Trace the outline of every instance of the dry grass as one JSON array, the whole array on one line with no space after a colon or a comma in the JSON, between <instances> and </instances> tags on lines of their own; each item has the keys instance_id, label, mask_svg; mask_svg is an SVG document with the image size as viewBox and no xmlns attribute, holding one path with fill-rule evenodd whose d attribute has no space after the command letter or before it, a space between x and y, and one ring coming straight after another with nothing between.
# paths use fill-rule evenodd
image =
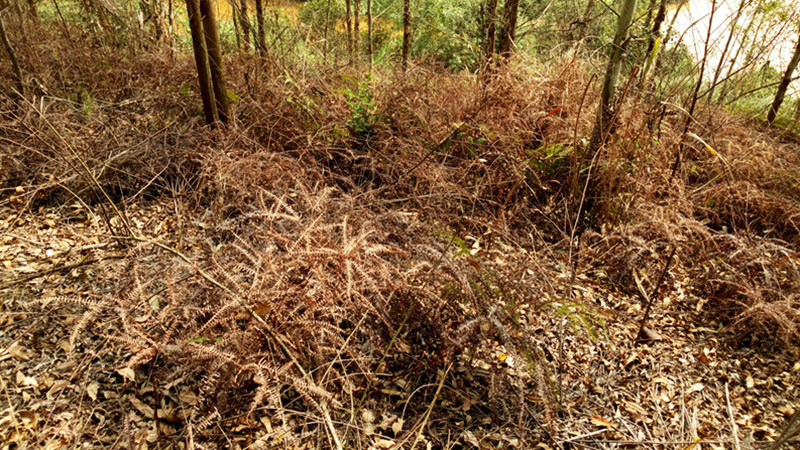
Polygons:
<instances>
[{"instance_id":1,"label":"dry grass","mask_svg":"<svg viewBox=\"0 0 800 450\"><path fill-rule=\"evenodd\" d=\"M73 342L80 349L82 336L95 333L123 354L121 365L145 370L162 384L193 389L202 395L182 417L195 439L201 439L211 421L269 416L274 430L261 443L316 440L331 446L338 437L366 448L357 413L367 402L392 404L384 392L399 379L421 386L438 384L437 370L456 362L489 359L497 344L523 364L524 382L492 368L490 384L476 376L467 387L491 398L485 417L513 417L521 440L534 415L523 399L533 399L545 413L544 431L553 426L557 396L553 376L558 362L557 349L544 349L528 332L522 311L541 311L552 299L571 295L567 261L578 185L582 186L590 155L582 155L581 138L590 132L595 101L586 62L568 59L546 71L515 64L488 80L419 67L404 76L378 70L370 80L348 73L309 73L253 63L246 55L233 55L229 77L235 121L228 129L203 129L190 59L158 53L129 57L105 49L91 50L93 42L35 41L20 53L27 67L35 67L41 88L28 104L3 99L0 138L11 150L3 155L2 201L20 208L78 200L85 209L105 213L111 234L123 232L91 178L123 205L148 197L173 201L181 225L160 231L174 253L148 243L128 247L125 261L106 264L101 287L87 297L55 299L55 304L80 303L86 312L75 328ZM680 116L668 116L656 130L641 97L629 95L615 133L592 168L586 238L581 241L578 270L603 266L621 291L635 292L633 269L656 274L671 246L679 246L679 267L668 275L667 285L681 275L689 276L692 291L681 307L700 313L696 321L727 328L734 338L758 329L791 342L798 338L800 277L798 266L798 156L792 147L736 122L693 127L693 131L715 149L716 157L697 141L689 141L681 176L670 180L669 170L679 138ZM514 244L502 259L480 259L470 251L479 245ZM422 419L428 404L411 404L408 417ZM436 424L443 437L452 424ZM414 429L396 437L409 439Z\"/></svg>"}]
</instances>

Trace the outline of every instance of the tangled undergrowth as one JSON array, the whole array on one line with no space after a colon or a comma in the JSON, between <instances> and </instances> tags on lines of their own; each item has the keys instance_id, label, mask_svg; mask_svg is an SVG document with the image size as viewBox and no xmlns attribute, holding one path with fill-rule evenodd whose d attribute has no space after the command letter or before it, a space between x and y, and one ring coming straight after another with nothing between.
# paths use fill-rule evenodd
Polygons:
<instances>
[{"instance_id":1,"label":"tangled undergrowth","mask_svg":"<svg viewBox=\"0 0 800 450\"><path fill-rule=\"evenodd\" d=\"M322 447L369 446L361 432L354 432L368 405L391 397L391 386L440 386L452 367L488 358L496 344L522 365L513 375L492 366L489 384L475 375L470 388L487 392L486 418L511 417L523 443L550 436L561 399L556 378L563 356L527 331L537 314L550 314L554 302L572 298L575 275L603 268L610 276L610 287L635 294L639 276L657 273L673 247L678 261L667 274L666 289L684 279L689 292L680 306L700 325L726 329L731 342L745 342L755 329L790 346L800 338L800 207L797 145L715 110L702 111L689 137L680 137L681 115L662 116L657 123L639 95L627 98L615 133L595 160L582 152L595 115L588 64L571 58L546 70L515 63L486 79L418 67L406 74L377 71L369 77L284 67L234 54L230 76L235 121L221 130L202 128L190 59L159 53L130 57L91 48L90 42L40 44L33 35L31 45L37 52L21 50L26 67L36 67L37 91L22 100L3 100L0 139L8 150L2 154L2 202L22 211L63 203L66 217L77 209L104 217L107 241L124 254L122 259L103 262L95 288L72 296L37 299L44 309L80 306L83 315L72 330L71 351L82 352L88 335L112 343L106 351L120 351L118 367L146 371L161 384L198 392L189 410L180 412L187 433L200 442L215 418L268 418L270 431L251 442L257 447L315 441ZM125 211L129 204L165 199L173 203L176 217L154 234L139 234ZM449 425L439 422L440 437L421 437L439 390L431 389L423 402L409 406L410 431L395 438L443 447ZM508 248L506 256L489 260L478 256L481 245ZM590 186L585 217L574 218L584 183ZM670 173L680 139L686 147L678 177ZM590 227L578 238L579 222Z\"/></svg>"}]
</instances>

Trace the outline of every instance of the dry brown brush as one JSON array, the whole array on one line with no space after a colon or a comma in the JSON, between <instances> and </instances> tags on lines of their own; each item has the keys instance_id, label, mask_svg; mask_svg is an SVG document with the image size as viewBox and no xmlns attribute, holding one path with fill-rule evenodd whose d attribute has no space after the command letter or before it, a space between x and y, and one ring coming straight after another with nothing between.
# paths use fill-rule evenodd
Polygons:
<instances>
[{"instance_id":1,"label":"dry brown brush","mask_svg":"<svg viewBox=\"0 0 800 450\"><path fill-rule=\"evenodd\" d=\"M476 391L489 400L475 412L493 422L511 416L523 441L535 414L552 426L557 404L553 375L554 353L526 331L533 314L546 314L551 301L571 288L552 267L567 267L573 223L589 224L575 270L604 267L619 289L635 293L634 269L655 274L669 248L678 246L679 266L669 273L665 286L672 286L685 274L691 295L681 306L740 334L753 324L788 341L798 337L798 160L792 149L743 126L693 127L681 176L671 180L669 170L680 138L678 116L670 116L656 127L639 97L628 96L614 133L598 156L581 154L594 117L594 82L584 61L564 60L549 70L513 65L487 80L420 67L403 76L378 70L373 77L280 70L236 54L229 75L235 121L226 129L203 129L190 59L156 52L125 59L112 51L89 57L91 42L68 44L57 41L24 58L38 68L43 90L23 103L4 102L0 137L11 149L3 155L3 201L23 208L74 199L90 212L106 206L103 191L117 201L171 198L182 226L153 237L117 236L118 249L128 252L124 262L106 264L97 288L85 297L54 298L50 305L79 304L84 311L73 332L74 351L91 344L80 336L97 336L124 355L119 364L153 377L173 397L186 388L198 398L178 419L199 436L219 423L229 425L269 416L273 432L252 437L265 445L313 438L330 447L338 439L365 439L357 413L369 404L402 412L392 394L400 386L406 398L418 390L433 404L432 390L452 363L468 375L440 383L461 396ZM467 413L447 411L451 418L427 427L438 446ZM513 372L495 361L499 346L521 364ZM589 185L586 217L575 218L583 184ZM408 416L421 422L427 402L410 404ZM492 259L479 252L487 247L504 249ZM416 430L403 429L399 438L409 439Z\"/></svg>"}]
</instances>

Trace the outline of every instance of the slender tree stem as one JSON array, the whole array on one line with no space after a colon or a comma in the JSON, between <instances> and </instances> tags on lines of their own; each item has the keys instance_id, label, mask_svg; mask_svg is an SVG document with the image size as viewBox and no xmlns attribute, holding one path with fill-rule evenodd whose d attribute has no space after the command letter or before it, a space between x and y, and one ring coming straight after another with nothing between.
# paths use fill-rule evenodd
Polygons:
<instances>
[{"instance_id":1,"label":"slender tree stem","mask_svg":"<svg viewBox=\"0 0 800 450\"><path fill-rule=\"evenodd\" d=\"M11 61L17 85L17 92L15 96L24 96L24 86L21 68L14 49L8 37L2 17L0 13L0 39L2 39L3 45Z\"/></svg>"}]
</instances>

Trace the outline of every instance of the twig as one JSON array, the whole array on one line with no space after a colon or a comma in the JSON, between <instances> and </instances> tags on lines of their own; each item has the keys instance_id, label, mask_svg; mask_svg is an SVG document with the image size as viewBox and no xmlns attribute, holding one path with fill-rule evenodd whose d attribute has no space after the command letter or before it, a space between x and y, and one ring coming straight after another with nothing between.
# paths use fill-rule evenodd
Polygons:
<instances>
[{"instance_id":1,"label":"twig","mask_svg":"<svg viewBox=\"0 0 800 450\"><path fill-rule=\"evenodd\" d=\"M86 162L60 133L39 108L27 99L23 97L23 99L33 110L37 112L42 120L51 130L55 134L62 144L72 155L78 162L89 180L99 191L110 205L120 220L126 232L130 235L134 235L134 231L130 226L125 217L111 198L102 186ZM114 231L111 225L110 220L106 220L110 231L113 235Z\"/></svg>"},{"instance_id":2,"label":"twig","mask_svg":"<svg viewBox=\"0 0 800 450\"><path fill-rule=\"evenodd\" d=\"M800 408L798 408L794 414L789 420L787 424L779 437L767 450L776 450L784 444L790 441L796 434L800 433L800 426L798 426L800 421Z\"/></svg>"},{"instance_id":3,"label":"twig","mask_svg":"<svg viewBox=\"0 0 800 450\"><path fill-rule=\"evenodd\" d=\"M409 318L414 310L413 304L412 307L408 308L402 321L386 348L376 367L380 367L383 363L385 361ZM351 415L351 422L354 422L360 412L368 394L376 377L374 376L369 378L367 384L357 405ZM346 443L349 436L350 428L345 429L344 439ZM348 428L352 425L348 424Z\"/></svg>"},{"instance_id":4,"label":"twig","mask_svg":"<svg viewBox=\"0 0 800 450\"><path fill-rule=\"evenodd\" d=\"M728 384L726 381L725 386L725 391L727 410L730 420L732 428L732 435L734 443L734 447L736 450L740 450L741 448L738 436L738 428L735 421L732 406L730 401L730 397Z\"/></svg>"},{"instance_id":5,"label":"twig","mask_svg":"<svg viewBox=\"0 0 800 450\"><path fill-rule=\"evenodd\" d=\"M604 429L596 430L596 431L581 435L576 436L559 442L562 443L567 443L580 440L585 440L585 438L591 437L600 434L604 433L609 430L606 428L602 428Z\"/></svg>"},{"instance_id":6,"label":"twig","mask_svg":"<svg viewBox=\"0 0 800 450\"><path fill-rule=\"evenodd\" d=\"M422 437L422 434L427 423L430 417L431 412L434 407L441 390L449 372L453 364L451 363L448 367L445 372L442 376L436 391L430 404L429 405L424 418L417 433L414 441L411 447L411 450L414 450L416 446Z\"/></svg>"},{"instance_id":7,"label":"twig","mask_svg":"<svg viewBox=\"0 0 800 450\"><path fill-rule=\"evenodd\" d=\"M653 302L658 293L659 288L665 277L677 250L677 246L674 246L658 279L653 287L653 291L649 298L646 297L646 293L644 291L640 290L647 304L635 338L637 344L642 341L642 333L649 315L650 310Z\"/></svg>"},{"instance_id":8,"label":"twig","mask_svg":"<svg viewBox=\"0 0 800 450\"><path fill-rule=\"evenodd\" d=\"M58 266L47 270L18 277L16 280L0 285L0 290L6 289L32 280L38 278L49 275L53 273L93 264L100 261L118 259L124 258L120 255L112 255L114 256L105 257L101 259L83 259L77 263Z\"/></svg>"}]
</instances>

